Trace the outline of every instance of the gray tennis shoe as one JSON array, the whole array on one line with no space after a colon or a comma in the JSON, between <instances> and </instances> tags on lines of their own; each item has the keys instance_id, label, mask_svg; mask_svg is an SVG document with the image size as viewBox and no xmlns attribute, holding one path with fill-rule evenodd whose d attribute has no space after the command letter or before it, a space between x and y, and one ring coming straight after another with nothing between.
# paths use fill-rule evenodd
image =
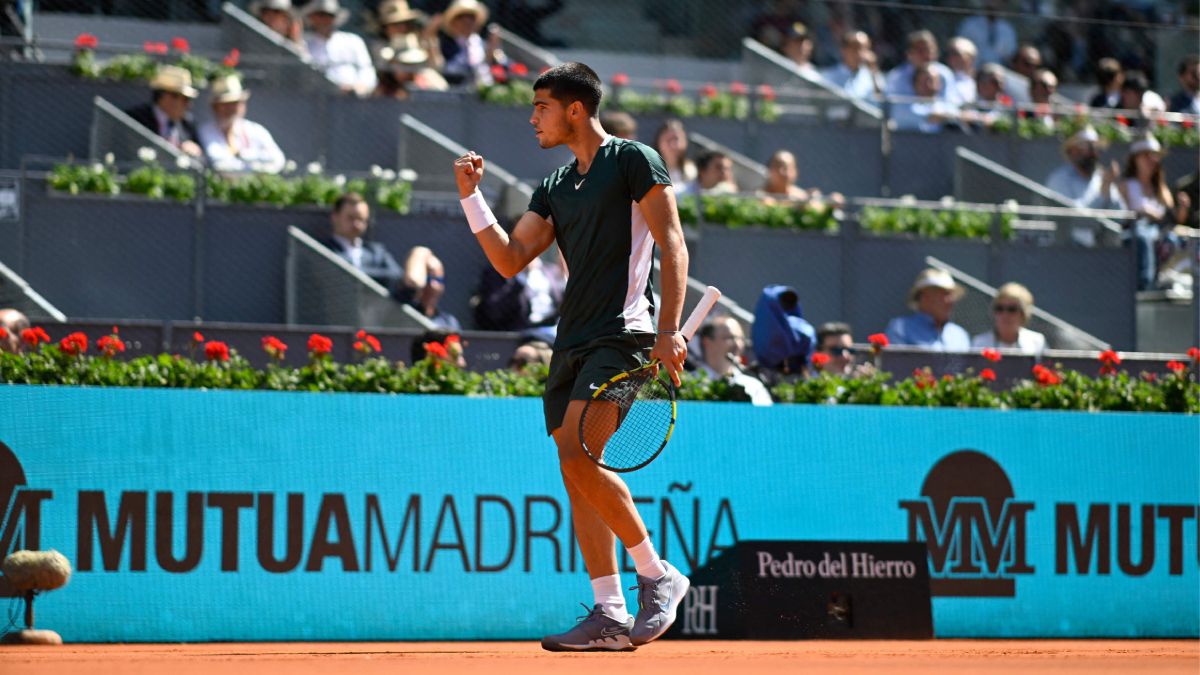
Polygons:
<instances>
[{"instance_id":1,"label":"gray tennis shoe","mask_svg":"<svg viewBox=\"0 0 1200 675\"><path fill-rule=\"evenodd\" d=\"M646 644L662 636L675 621L678 606L688 592L691 583L682 573L665 561L661 561L667 571L661 578L654 580L638 575L638 603L639 607L631 634L632 644L638 646Z\"/></svg>"},{"instance_id":2,"label":"gray tennis shoe","mask_svg":"<svg viewBox=\"0 0 1200 675\"><path fill-rule=\"evenodd\" d=\"M556 652L611 651L632 651L636 649L629 636L634 623L632 616L624 622L620 622L604 614L601 605L597 604L584 617L580 617L577 625L565 632L544 637L541 644L543 649Z\"/></svg>"}]
</instances>

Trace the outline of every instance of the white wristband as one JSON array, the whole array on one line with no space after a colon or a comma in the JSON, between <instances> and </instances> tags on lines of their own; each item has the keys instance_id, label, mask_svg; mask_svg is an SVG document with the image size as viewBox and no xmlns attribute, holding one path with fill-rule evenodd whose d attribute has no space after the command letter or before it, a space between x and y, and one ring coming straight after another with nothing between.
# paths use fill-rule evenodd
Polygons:
<instances>
[{"instance_id":1,"label":"white wristband","mask_svg":"<svg viewBox=\"0 0 1200 675\"><path fill-rule=\"evenodd\" d=\"M477 190L459 201L465 213L472 232L477 234L498 222L480 192Z\"/></svg>"}]
</instances>

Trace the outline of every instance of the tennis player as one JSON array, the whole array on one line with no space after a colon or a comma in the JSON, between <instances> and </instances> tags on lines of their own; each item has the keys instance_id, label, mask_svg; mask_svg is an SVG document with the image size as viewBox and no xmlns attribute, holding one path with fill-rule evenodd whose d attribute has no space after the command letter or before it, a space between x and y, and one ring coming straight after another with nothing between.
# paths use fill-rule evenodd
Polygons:
<instances>
[{"instance_id":1,"label":"tennis player","mask_svg":"<svg viewBox=\"0 0 1200 675\"><path fill-rule=\"evenodd\" d=\"M466 218L493 267L505 277L512 277L556 241L570 270L544 398L545 427L557 444L561 472L570 499L574 528L594 592L594 605L585 618L569 630L543 638L542 647L552 651L628 651L662 636L675 620L677 609L690 584L685 576L658 556L626 485L617 474L603 469L585 455L580 438L580 414L594 390L613 376L658 358L677 386L687 350L679 325L686 282L688 258L668 171L657 152L643 144L606 135L597 116L603 89L595 72L582 63L565 63L544 72L534 84L532 127L541 149L567 145L576 159L544 178L510 235L500 227L477 187L485 170L484 158L472 151L455 161L455 176ZM619 538L636 565L639 610L633 618L626 609L614 543ZM656 316L651 289L652 254L655 244L661 249L661 306ZM587 438L588 447L602 447L607 438Z\"/></svg>"}]
</instances>

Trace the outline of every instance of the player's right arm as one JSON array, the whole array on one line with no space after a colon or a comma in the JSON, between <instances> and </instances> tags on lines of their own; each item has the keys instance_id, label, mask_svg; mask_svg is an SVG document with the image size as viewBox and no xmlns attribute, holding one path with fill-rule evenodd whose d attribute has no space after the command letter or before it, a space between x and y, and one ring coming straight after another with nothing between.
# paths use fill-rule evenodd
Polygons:
<instances>
[{"instance_id":1,"label":"player's right arm","mask_svg":"<svg viewBox=\"0 0 1200 675\"><path fill-rule=\"evenodd\" d=\"M469 152L456 160L454 167L456 181L464 208L473 231L491 264L504 278L510 278L522 270L536 257L546 250L554 239L553 226L539 214L529 210L523 214L510 234L498 225L478 190L484 169L483 157L473 152Z\"/></svg>"}]
</instances>

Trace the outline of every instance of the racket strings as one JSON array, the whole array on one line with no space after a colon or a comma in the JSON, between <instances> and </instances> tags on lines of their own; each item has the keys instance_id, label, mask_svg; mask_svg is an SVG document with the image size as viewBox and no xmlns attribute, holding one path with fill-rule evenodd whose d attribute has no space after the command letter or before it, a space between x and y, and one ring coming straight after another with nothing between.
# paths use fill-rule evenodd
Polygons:
<instances>
[{"instance_id":1,"label":"racket strings","mask_svg":"<svg viewBox=\"0 0 1200 675\"><path fill-rule=\"evenodd\" d=\"M604 466L618 470L626 470L640 467L655 457L665 444L674 422L673 391L667 383L647 370L609 384L585 409L581 427L585 441L585 449Z\"/></svg>"}]
</instances>

